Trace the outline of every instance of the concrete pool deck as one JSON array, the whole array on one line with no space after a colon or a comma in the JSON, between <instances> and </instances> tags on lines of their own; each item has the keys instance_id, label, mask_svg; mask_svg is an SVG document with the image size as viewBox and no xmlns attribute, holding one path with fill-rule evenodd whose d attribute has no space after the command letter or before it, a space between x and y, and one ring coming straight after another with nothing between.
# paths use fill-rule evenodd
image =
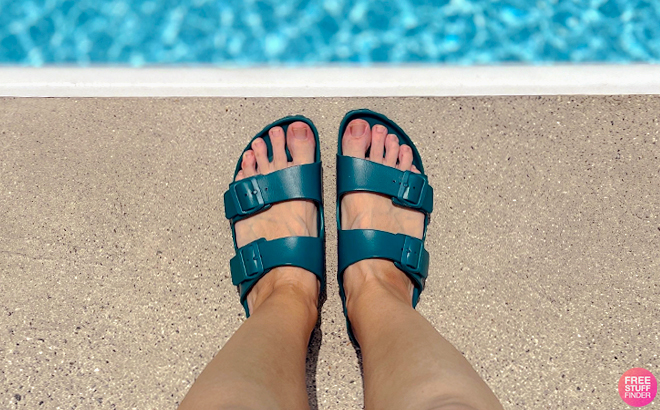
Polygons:
<instances>
[{"instance_id":1,"label":"concrete pool deck","mask_svg":"<svg viewBox=\"0 0 660 410\"><path fill-rule=\"evenodd\" d=\"M365 107L384 113L401 125L416 141L437 197L427 243L432 259L430 276L418 310L463 353L502 401L505 409L627 409L617 392L618 378L631 367L645 367L660 378L660 95L598 96L377 98L0 98L0 314L4 316L1 342L0 408L173 409L208 362L245 319L228 271L233 246L221 197L230 181L236 159L251 136L272 120L299 113L313 119L321 134L326 204L328 298L323 306L321 330L313 338L308 387L312 408L333 410L362 408L362 382L356 354L347 337L337 289L334 166L337 126L346 111Z\"/></svg>"}]
</instances>

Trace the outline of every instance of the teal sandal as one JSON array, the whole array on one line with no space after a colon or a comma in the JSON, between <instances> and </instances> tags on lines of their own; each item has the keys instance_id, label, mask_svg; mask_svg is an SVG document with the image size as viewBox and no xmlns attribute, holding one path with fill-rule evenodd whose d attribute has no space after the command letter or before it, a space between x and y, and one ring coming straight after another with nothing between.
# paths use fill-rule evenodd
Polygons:
<instances>
[{"instance_id":1,"label":"teal sandal","mask_svg":"<svg viewBox=\"0 0 660 410\"><path fill-rule=\"evenodd\" d=\"M433 190L428 182L419 153L409 137L398 125L383 115L364 109L348 112L342 121L339 130L337 165L337 215L338 237L338 282L350 341L359 346L353 334L346 310L346 298L343 283L343 274L347 267L361 260L375 258L386 259L391 261L410 278L414 286L412 305L415 307L424 288L429 266L429 254L423 247L430 215L433 209ZM372 192L390 197L395 205L416 210L425 213L425 223L423 239L371 229L359 230L342 230L341 225L340 205L343 195L355 191ZM378 123L388 128L388 134L398 135L399 143L411 146L413 153L413 163L421 174L405 171L366 160L342 155L342 138L349 123L355 119L364 119L372 127Z\"/></svg>"},{"instance_id":2,"label":"teal sandal","mask_svg":"<svg viewBox=\"0 0 660 410\"><path fill-rule=\"evenodd\" d=\"M290 167L264 175L255 175L230 184L224 195L225 217L230 220L236 255L229 261L233 284L238 287L241 302L248 318L250 316L247 301L247 295L254 285L273 268L281 266L297 266L313 273L321 281L321 295L325 288L325 267L322 174L319 137L315 126L310 120L302 116L289 116L276 121L267 126L252 139L243 152L251 149L252 141L260 137L265 141L269 160L273 157L272 146L268 132L272 127L279 126L283 128L285 135L290 124L297 121L305 122L312 130L316 143L315 163ZM299 199L312 200L318 207L319 237L288 237L267 241L262 237L240 248L236 244L235 223L263 211L280 202ZM234 173L234 180L241 167L242 154ZM287 145L286 150L288 161L293 161Z\"/></svg>"}]
</instances>

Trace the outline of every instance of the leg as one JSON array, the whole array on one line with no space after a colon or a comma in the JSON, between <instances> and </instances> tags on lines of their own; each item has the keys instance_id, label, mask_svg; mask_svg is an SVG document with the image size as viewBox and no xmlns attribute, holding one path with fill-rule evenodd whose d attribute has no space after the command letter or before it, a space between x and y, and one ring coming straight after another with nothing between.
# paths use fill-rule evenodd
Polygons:
<instances>
[{"instance_id":1,"label":"leg","mask_svg":"<svg viewBox=\"0 0 660 410\"><path fill-rule=\"evenodd\" d=\"M390 261L368 260L352 265L346 273L347 308L354 332L362 348L365 383L365 403L367 409L502 409L494 395L462 355L436 331L430 323L412 308L410 290L404 281L410 281Z\"/></svg>"},{"instance_id":2,"label":"leg","mask_svg":"<svg viewBox=\"0 0 660 410\"><path fill-rule=\"evenodd\" d=\"M344 275L348 315L357 339L361 345L364 363L365 391L365 404L367 409L463 409L486 410L502 408L495 396L462 355L434 329L432 325L411 307L413 285L409 279L389 261L373 259L359 262L349 267ZM350 193L342 201L342 225L348 229L362 229L373 228L422 238L424 216L418 212L394 206L389 198L367 193ZM418 172L412 164L412 152L409 146L399 146L396 136L386 136L386 131L377 125L372 131L364 120L355 120L349 126L342 142L344 154L364 158L367 148L371 146L370 160L401 169Z\"/></svg>"},{"instance_id":3,"label":"leg","mask_svg":"<svg viewBox=\"0 0 660 410\"><path fill-rule=\"evenodd\" d=\"M197 379L181 404L179 409L305 409L309 408L305 382L305 362L309 338L317 319L319 284L314 274L295 267L280 267L272 270L258 282L248 295L248 304L251 315L220 351ZM289 201L272 206L269 210L235 223L236 240L239 247L259 238L273 239L288 236L317 236L316 206L306 201ZM286 141L293 158L293 163L287 163L283 130L279 126L270 130L274 156L272 163L267 160L265 143L258 138L246 153L237 179L270 172L292 165L314 162L314 136L306 124L299 122L289 126Z\"/></svg>"},{"instance_id":4,"label":"leg","mask_svg":"<svg viewBox=\"0 0 660 410\"><path fill-rule=\"evenodd\" d=\"M264 295L264 300L255 303L253 313L225 345L201 374L182 403L179 409L304 409L309 407L305 382L305 360L309 338L317 317L316 298L297 284L281 280L288 274L297 275L311 275L298 268L282 268L284 272L273 270L260 281L280 282L269 284L268 295ZM299 272L286 272L287 269L291 270ZM273 280L278 275L278 281Z\"/></svg>"}]
</instances>

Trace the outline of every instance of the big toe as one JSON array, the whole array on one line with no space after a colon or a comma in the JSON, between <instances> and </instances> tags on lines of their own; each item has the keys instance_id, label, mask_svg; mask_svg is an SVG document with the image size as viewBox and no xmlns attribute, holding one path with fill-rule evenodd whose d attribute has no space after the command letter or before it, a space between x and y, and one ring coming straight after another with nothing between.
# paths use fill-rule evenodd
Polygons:
<instances>
[{"instance_id":1,"label":"big toe","mask_svg":"<svg viewBox=\"0 0 660 410\"><path fill-rule=\"evenodd\" d=\"M342 138L342 151L344 155L360 158L365 158L365 154L370 143L371 137L371 130L367 121L360 119L355 119L349 123Z\"/></svg>"},{"instance_id":2,"label":"big toe","mask_svg":"<svg viewBox=\"0 0 660 410\"><path fill-rule=\"evenodd\" d=\"M299 121L290 124L287 130L287 144L293 160L294 165L314 163L315 159L315 146L316 142L312 130L306 123Z\"/></svg>"}]
</instances>

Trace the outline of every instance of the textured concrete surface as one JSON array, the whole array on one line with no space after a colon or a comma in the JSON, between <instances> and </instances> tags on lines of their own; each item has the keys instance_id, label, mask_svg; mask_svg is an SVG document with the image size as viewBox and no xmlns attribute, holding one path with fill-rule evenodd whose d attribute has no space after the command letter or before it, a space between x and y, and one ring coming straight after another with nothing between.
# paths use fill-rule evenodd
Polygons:
<instances>
[{"instance_id":1,"label":"textured concrete surface","mask_svg":"<svg viewBox=\"0 0 660 410\"><path fill-rule=\"evenodd\" d=\"M250 137L267 123L284 115L299 113L312 118L321 133L325 183L326 221L334 221L334 161L337 125L346 111L364 106L384 113L400 123L417 142L436 192L436 207L427 242L433 260L430 278L418 309L464 354L508 409L626 409L617 392L618 378L631 367L645 367L660 377L660 96L623 96L619 97L562 97L342 99L0 99L0 408L55 409L173 409L207 363L245 319L229 276L228 261L233 252L228 223L224 220L222 198L238 156ZM356 353L347 339L336 286L336 228L330 222L327 241L329 292L322 314L322 328L315 336L309 366L309 386L312 409L359 409L362 405L362 384Z\"/></svg>"}]
</instances>

